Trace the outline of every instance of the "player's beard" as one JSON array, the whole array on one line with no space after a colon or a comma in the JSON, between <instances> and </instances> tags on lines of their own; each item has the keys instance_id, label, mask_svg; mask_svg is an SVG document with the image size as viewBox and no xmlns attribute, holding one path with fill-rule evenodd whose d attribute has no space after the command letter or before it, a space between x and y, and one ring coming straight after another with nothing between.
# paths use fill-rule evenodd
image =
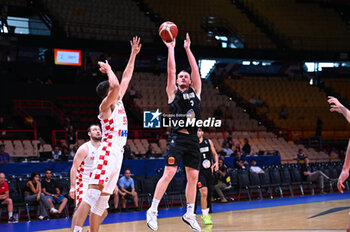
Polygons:
<instances>
[{"instance_id":1,"label":"player's beard","mask_svg":"<svg viewBox=\"0 0 350 232\"><path fill-rule=\"evenodd\" d=\"M94 140L96 142L100 142L102 138L101 136L99 137L91 137L93 141Z\"/></svg>"}]
</instances>

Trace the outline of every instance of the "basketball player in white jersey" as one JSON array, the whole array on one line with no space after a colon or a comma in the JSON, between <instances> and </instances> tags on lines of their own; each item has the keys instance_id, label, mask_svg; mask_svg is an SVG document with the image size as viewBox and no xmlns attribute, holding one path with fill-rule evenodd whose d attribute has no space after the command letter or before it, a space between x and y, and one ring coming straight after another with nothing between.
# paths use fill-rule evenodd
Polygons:
<instances>
[{"instance_id":1,"label":"basketball player in white jersey","mask_svg":"<svg viewBox=\"0 0 350 232\"><path fill-rule=\"evenodd\" d=\"M87 142L80 146L75 155L70 173L70 178L71 186L69 194L72 199L75 199L75 207L77 208L80 203L82 202L83 196L87 191L90 177L94 168L94 162L98 147L100 146L101 137L102 137L100 125L96 124L92 124L88 129L88 134L91 140ZM104 219L107 215L107 211L106 209L102 217ZM91 218L97 217L97 215L92 213L90 217Z\"/></svg>"},{"instance_id":2,"label":"basketball player in white jersey","mask_svg":"<svg viewBox=\"0 0 350 232\"><path fill-rule=\"evenodd\" d=\"M343 183L347 180L349 176L350 164L350 140L349 140L345 159L341 173L338 179L337 187L339 191L339 192L343 193L343 191L345 187ZM350 123L350 111L339 102L337 98L330 96L328 98L328 104L329 102L331 108L330 109L331 112L337 112L343 115L348 122ZM350 232L350 221L349 223L346 230L348 232Z\"/></svg>"},{"instance_id":3,"label":"basketball player in white jersey","mask_svg":"<svg viewBox=\"0 0 350 232\"><path fill-rule=\"evenodd\" d=\"M120 85L108 62L99 62L101 72L106 73L108 77L108 81L104 81L99 84L96 89L98 95L103 99L99 108L99 113L98 118L100 119L102 128L102 141L96 158L94 170L91 177L87 191L73 218L72 227L74 232L81 232L82 228L91 207L91 212L101 217L108 204L109 197L114 191L119 175L123 157L123 148L126 143L127 137L127 118L122 100L132 77L136 55L138 54L141 48L140 38L135 37L130 41L131 47L131 54L127 65L124 71ZM102 221L98 217L91 220L90 229L91 232L98 232L98 224Z\"/></svg>"}]
</instances>

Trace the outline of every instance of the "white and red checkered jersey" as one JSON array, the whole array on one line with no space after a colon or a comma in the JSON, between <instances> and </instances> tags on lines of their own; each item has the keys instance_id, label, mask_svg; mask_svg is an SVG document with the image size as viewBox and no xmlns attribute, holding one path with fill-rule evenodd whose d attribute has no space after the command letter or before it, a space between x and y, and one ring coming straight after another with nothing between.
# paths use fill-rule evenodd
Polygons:
<instances>
[{"instance_id":1,"label":"white and red checkered jersey","mask_svg":"<svg viewBox=\"0 0 350 232\"><path fill-rule=\"evenodd\" d=\"M88 147L88 154L86 158L84 159L80 165L77 170L76 179L76 197L77 203L81 203L83 193L86 188L82 188L85 187L82 185L88 185L89 180L92 172L94 170L94 166L95 156L97 155L97 151L98 149L93 146L91 142L91 141L87 142L82 146L86 144Z\"/></svg>"},{"instance_id":2,"label":"white and red checkered jersey","mask_svg":"<svg viewBox=\"0 0 350 232\"><path fill-rule=\"evenodd\" d=\"M119 100L114 109L111 115L108 119L101 120L102 132L102 142L100 147L98 151L98 156L96 162L96 169L92 178L99 181L98 182L99 185L104 185L105 182L108 181L108 177L106 175L106 168L108 164L109 156L115 156L114 159L123 159L123 148L126 143L127 139L127 118L124 107L123 102Z\"/></svg>"}]
</instances>

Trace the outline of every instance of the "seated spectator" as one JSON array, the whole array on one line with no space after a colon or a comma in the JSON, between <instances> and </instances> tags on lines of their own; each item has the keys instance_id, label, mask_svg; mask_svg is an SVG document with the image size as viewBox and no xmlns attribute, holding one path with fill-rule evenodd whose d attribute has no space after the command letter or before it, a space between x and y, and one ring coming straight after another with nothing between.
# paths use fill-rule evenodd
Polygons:
<instances>
[{"instance_id":1,"label":"seated spectator","mask_svg":"<svg viewBox=\"0 0 350 232\"><path fill-rule=\"evenodd\" d=\"M215 178L216 176L217 183L214 187L216 192L219 196L221 198L221 202L227 202L227 200L224 195L222 191L223 189L227 189L231 187L230 180L230 179L227 173L227 169L224 165L224 163L222 159L219 159L219 169L215 174Z\"/></svg>"},{"instance_id":2,"label":"seated spectator","mask_svg":"<svg viewBox=\"0 0 350 232\"><path fill-rule=\"evenodd\" d=\"M0 173L0 200L1 204L6 205L7 205L8 215L8 223L10 223L17 222L15 218L13 216L13 202L11 198L9 196L9 188L8 184L5 180L5 175L4 173Z\"/></svg>"},{"instance_id":3,"label":"seated spectator","mask_svg":"<svg viewBox=\"0 0 350 232\"><path fill-rule=\"evenodd\" d=\"M54 160L59 160L61 155L62 155L62 153L59 147L57 146L55 146L53 151L52 152L52 156Z\"/></svg>"},{"instance_id":4,"label":"seated spectator","mask_svg":"<svg viewBox=\"0 0 350 232\"><path fill-rule=\"evenodd\" d=\"M285 108L285 107L284 105L281 109L280 113L279 114L279 119L288 119L288 113Z\"/></svg>"},{"instance_id":5,"label":"seated spectator","mask_svg":"<svg viewBox=\"0 0 350 232\"><path fill-rule=\"evenodd\" d=\"M255 105L256 104L256 100L253 94L249 100L249 103L253 105Z\"/></svg>"},{"instance_id":6,"label":"seated spectator","mask_svg":"<svg viewBox=\"0 0 350 232\"><path fill-rule=\"evenodd\" d=\"M229 148L231 148L232 150L233 144L232 132L229 132L228 137L224 140L226 141L224 142L229 144Z\"/></svg>"},{"instance_id":7,"label":"seated spectator","mask_svg":"<svg viewBox=\"0 0 350 232\"><path fill-rule=\"evenodd\" d=\"M132 152L129 145L125 145L124 148L124 155L123 155L125 160L128 160L135 159L135 156Z\"/></svg>"},{"instance_id":8,"label":"seated spectator","mask_svg":"<svg viewBox=\"0 0 350 232\"><path fill-rule=\"evenodd\" d=\"M257 160L253 159L252 158L251 163L250 171L257 174L263 174L264 172L258 165L257 167L256 161Z\"/></svg>"},{"instance_id":9,"label":"seated spectator","mask_svg":"<svg viewBox=\"0 0 350 232\"><path fill-rule=\"evenodd\" d=\"M75 144L69 154L69 160L73 160L78 148L77 144L76 146Z\"/></svg>"},{"instance_id":10,"label":"seated spectator","mask_svg":"<svg viewBox=\"0 0 350 232\"><path fill-rule=\"evenodd\" d=\"M25 186L24 191L24 198L25 202L39 202L39 206L37 211L38 219L40 220L47 219L49 216L49 209L51 213L55 213L59 212L54 208L51 208L49 203L44 193L41 192L41 183L39 177L39 173L35 172L34 171L31 175L31 176Z\"/></svg>"},{"instance_id":11,"label":"seated spectator","mask_svg":"<svg viewBox=\"0 0 350 232\"><path fill-rule=\"evenodd\" d=\"M249 143L249 141L246 137L244 140L244 143L245 141L243 148L242 148L244 156L245 155L249 155L251 151L251 147Z\"/></svg>"},{"instance_id":12,"label":"seated spectator","mask_svg":"<svg viewBox=\"0 0 350 232\"><path fill-rule=\"evenodd\" d=\"M51 210L54 206L55 203L60 204L58 210L57 214L61 214L66 205L68 201L69 200L62 195L61 194L60 190L57 185L57 184L54 180L50 179L52 178L52 170L49 169L45 170L45 178L42 183L42 191L46 196L50 205Z\"/></svg>"},{"instance_id":13,"label":"seated spectator","mask_svg":"<svg viewBox=\"0 0 350 232\"><path fill-rule=\"evenodd\" d=\"M70 153L68 147L64 146L62 149L62 153L60 157L60 160L63 161L67 161L70 155Z\"/></svg>"},{"instance_id":14,"label":"seated spectator","mask_svg":"<svg viewBox=\"0 0 350 232\"><path fill-rule=\"evenodd\" d=\"M295 160L297 160L297 163L302 164L306 163L305 162L305 160L307 157L305 154L304 156L303 149L299 149L298 151L298 155L297 153Z\"/></svg>"},{"instance_id":15,"label":"seated spectator","mask_svg":"<svg viewBox=\"0 0 350 232\"><path fill-rule=\"evenodd\" d=\"M229 143L225 143L225 145L223 146L225 146L222 151L222 153L226 154L224 155L227 156L231 156L233 153L232 149L229 147Z\"/></svg>"},{"instance_id":16,"label":"seated spectator","mask_svg":"<svg viewBox=\"0 0 350 232\"><path fill-rule=\"evenodd\" d=\"M305 163L303 166L302 170L302 174L304 177L304 178L306 181L315 182L317 183L320 189L320 192L321 194L325 194L324 189L324 181L326 180L331 182L332 183L336 183L337 181L337 179L332 179L326 175L321 171L317 170L317 171L312 172L311 168L309 165L309 159L307 158L305 159Z\"/></svg>"},{"instance_id":17,"label":"seated spectator","mask_svg":"<svg viewBox=\"0 0 350 232\"><path fill-rule=\"evenodd\" d=\"M131 178L131 173L130 169L126 169L122 178L120 178L118 183L120 191L119 192L121 196L122 200L122 211L126 211L126 205L127 199L131 199L132 198L134 202L136 208L138 208L138 198L136 190L135 192L135 187L133 178Z\"/></svg>"},{"instance_id":18,"label":"seated spectator","mask_svg":"<svg viewBox=\"0 0 350 232\"><path fill-rule=\"evenodd\" d=\"M67 139L68 137L67 141L68 147L70 144L74 144L76 143L77 133L73 125L71 124L70 124L68 129L67 132Z\"/></svg>"},{"instance_id":19,"label":"seated spectator","mask_svg":"<svg viewBox=\"0 0 350 232\"><path fill-rule=\"evenodd\" d=\"M241 152L237 152L235 160L235 164L234 167L238 169L247 169L248 165L248 163L245 159L241 157Z\"/></svg>"},{"instance_id":20,"label":"seated spectator","mask_svg":"<svg viewBox=\"0 0 350 232\"><path fill-rule=\"evenodd\" d=\"M5 146L4 144L0 144L0 163L8 163L10 159L10 157L8 153L6 152L5 151Z\"/></svg>"}]
</instances>

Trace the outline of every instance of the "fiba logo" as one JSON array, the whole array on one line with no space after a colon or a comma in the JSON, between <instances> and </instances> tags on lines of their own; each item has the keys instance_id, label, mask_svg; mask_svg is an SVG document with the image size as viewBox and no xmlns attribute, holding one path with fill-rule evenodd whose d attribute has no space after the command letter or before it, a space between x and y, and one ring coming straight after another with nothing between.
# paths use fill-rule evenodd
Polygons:
<instances>
[{"instance_id":1,"label":"fiba logo","mask_svg":"<svg viewBox=\"0 0 350 232\"><path fill-rule=\"evenodd\" d=\"M159 116L163 113L159 112L159 109L155 110L157 111L144 111L143 114L143 128L160 128L161 126L161 116Z\"/></svg>"}]
</instances>

